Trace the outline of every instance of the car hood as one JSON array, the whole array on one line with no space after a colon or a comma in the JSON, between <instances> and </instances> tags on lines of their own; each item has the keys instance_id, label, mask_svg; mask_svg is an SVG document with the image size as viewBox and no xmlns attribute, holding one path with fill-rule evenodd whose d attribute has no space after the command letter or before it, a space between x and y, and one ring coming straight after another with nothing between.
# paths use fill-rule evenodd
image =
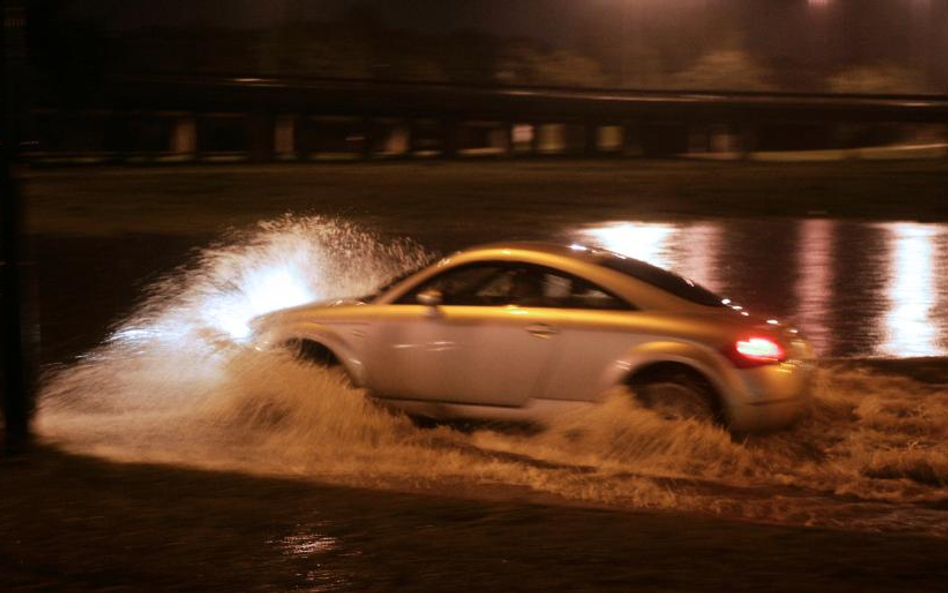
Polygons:
<instances>
[{"instance_id":1,"label":"car hood","mask_svg":"<svg viewBox=\"0 0 948 593\"><path fill-rule=\"evenodd\" d=\"M321 309L331 310L343 307L354 306L361 306L367 304L359 299L337 299L330 301L316 301L292 307L277 310L262 314L252 318L249 324L253 332L256 333L262 328L277 320L301 314L309 315Z\"/></svg>"}]
</instances>

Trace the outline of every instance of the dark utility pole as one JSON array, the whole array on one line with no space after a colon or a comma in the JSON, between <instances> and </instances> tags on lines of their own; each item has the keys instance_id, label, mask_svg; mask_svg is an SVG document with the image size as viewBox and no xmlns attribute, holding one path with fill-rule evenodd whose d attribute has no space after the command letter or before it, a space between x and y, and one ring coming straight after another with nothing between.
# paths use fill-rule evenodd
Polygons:
<instances>
[{"instance_id":1,"label":"dark utility pole","mask_svg":"<svg viewBox=\"0 0 948 593\"><path fill-rule=\"evenodd\" d=\"M15 175L21 138L20 130L23 89L25 82L25 8L23 2L0 0L3 20L3 37L0 46L0 74L3 86L2 109L0 116L0 299L0 329L2 333L2 408L4 423L4 451L13 454L23 451L30 441L30 420L33 409L33 351L35 328L27 322L24 256L22 226L22 208Z\"/></svg>"}]
</instances>

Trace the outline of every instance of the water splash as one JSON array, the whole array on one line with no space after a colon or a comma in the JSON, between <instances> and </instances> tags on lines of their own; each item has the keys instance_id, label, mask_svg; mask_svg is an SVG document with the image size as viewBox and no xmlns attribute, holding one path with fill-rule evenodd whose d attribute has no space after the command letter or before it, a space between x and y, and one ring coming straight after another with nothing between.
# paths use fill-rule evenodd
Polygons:
<instances>
[{"instance_id":1,"label":"water splash","mask_svg":"<svg viewBox=\"0 0 948 593\"><path fill-rule=\"evenodd\" d=\"M617 389L603 405L563 416L537 435L493 430L419 429L404 417L383 410L333 372L301 365L282 352L256 352L238 343L250 316L310 299L333 299L367 293L393 275L428 258L423 249L409 242L384 243L351 225L319 218L282 218L239 234L202 252L194 262L153 286L138 313L119 324L108 342L69 367L58 369L46 379L37 429L44 438L70 449L130 461L152 461L280 475L367 487L422 489L479 494L507 489L584 504L695 511L755 520L948 535L948 388L846 366L823 368L810 416L791 431L737 442L719 428L688 421L668 421L635 406L629 394Z\"/></svg>"},{"instance_id":2,"label":"water splash","mask_svg":"<svg viewBox=\"0 0 948 593\"><path fill-rule=\"evenodd\" d=\"M221 387L235 378L245 349L237 339L247 334L247 323L253 316L311 300L329 300L365 294L407 267L415 267L431 257L419 246L404 240L383 243L355 226L319 217L297 218L286 217L257 225L201 252L193 261L150 287L138 311L118 324L105 345L83 356L75 365L52 372L45 382L41 401L40 430L54 422L73 421L76 410L98 415L89 426L127 423L130 435L163 425L152 417L189 419L228 392Z\"/></svg>"}]
</instances>

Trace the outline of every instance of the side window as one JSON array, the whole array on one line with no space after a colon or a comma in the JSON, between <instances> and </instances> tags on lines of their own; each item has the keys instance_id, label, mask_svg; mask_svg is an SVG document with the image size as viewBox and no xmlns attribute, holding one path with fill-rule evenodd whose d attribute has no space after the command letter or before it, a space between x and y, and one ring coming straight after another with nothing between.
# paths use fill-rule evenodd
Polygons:
<instances>
[{"instance_id":1,"label":"side window","mask_svg":"<svg viewBox=\"0 0 948 593\"><path fill-rule=\"evenodd\" d=\"M518 281L519 275L515 269L506 268L491 277L476 290L475 295L479 300L479 304L490 305L498 305L509 304L511 294Z\"/></svg>"},{"instance_id":2,"label":"side window","mask_svg":"<svg viewBox=\"0 0 948 593\"><path fill-rule=\"evenodd\" d=\"M587 281L553 269L530 265L513 265L501 263L475 264L449 270L430 279L402 296L396 304L417 304L417 294L430 289L440 290L445 305L477 306L506 306L585 309L608 310L628 310L634 307L603 289Z\"/></svg>"},{"instance_id":3,"label":"side window","mask_svg":"<svg viewBox=\"0 0 948 593\"><path fill-rule=\"evenodd\" d=\"M603 289L585 280L557 271L549 269L538 269L536 273L540 280L540 304L534 306L562 308L609 310L627 310L635 308Z\"/></svg>"},{"instance_id":4,"label":"side window","mask_svg":"<svg viewBox=\"0 0 948 593\"><path fill-rule=\"evenodd\" d=\"M443 296L443 303L451 305L478 305L493 304L484 301L480 294L482 290L496 283L498 278L503 276L504 268L497 264L465 266L446 271L432 278L413 289L398 299L397 304L417 304L416 296L421 292L432 289L440 291Z\"/></svg>"},{"instance_id":5,"label":"side window","mask_svg":"<svg viewBox=\"0 0 948 593\"><path fill-rule=\"evenodd\" d=\"M605 310L624 310L635 309L630 304L614 296L602 289L584 280L574 278L569 307L574 308Z\"/></svg>"}]
</instances>

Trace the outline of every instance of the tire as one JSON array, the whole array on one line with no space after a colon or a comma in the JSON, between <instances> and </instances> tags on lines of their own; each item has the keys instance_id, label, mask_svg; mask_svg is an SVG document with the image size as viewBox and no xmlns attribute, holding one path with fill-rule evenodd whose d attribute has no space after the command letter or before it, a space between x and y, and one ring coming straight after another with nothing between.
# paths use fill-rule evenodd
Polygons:
<instances>
[{"instance_id":1,"label":"tire","mask_svg":"<svg viewBox=\"0 0 948 593\"><path fill-rule=\"evenodd\" d=\"M724 425L724 420L719 400L710 383L698 373L681 364L673 367L658 368L639 374L630 380L629 387L637 401L644 407L654 411L664 418L671 420L692 419L713 424Z\"/></svg>"},{"instance_id":2,"label":"tire","mask_svg":"<svg viewBox=\"0 0 948 593\"><path fill-rule=\"evenodd\" d=\"M339 361L331 350L319 343L309 340L292 339L286 342L284 346L293 356L297 361L306 364L328 368L340 365Z\"/></svg>"},{"instance_id":3,"label":"tire","mask_svg":"<svg viewBox=\"0 0 948 593\"><path fill-rule=\"evenodd\" d=\"M331 350L320 343L309 340L298 340L294 339L285 343L286 349L291 352L295 360L302 364L323 369L333 375L338 375L347 387L354 387L355 385L345 368Z\"/></svg>"}]
</instances>

